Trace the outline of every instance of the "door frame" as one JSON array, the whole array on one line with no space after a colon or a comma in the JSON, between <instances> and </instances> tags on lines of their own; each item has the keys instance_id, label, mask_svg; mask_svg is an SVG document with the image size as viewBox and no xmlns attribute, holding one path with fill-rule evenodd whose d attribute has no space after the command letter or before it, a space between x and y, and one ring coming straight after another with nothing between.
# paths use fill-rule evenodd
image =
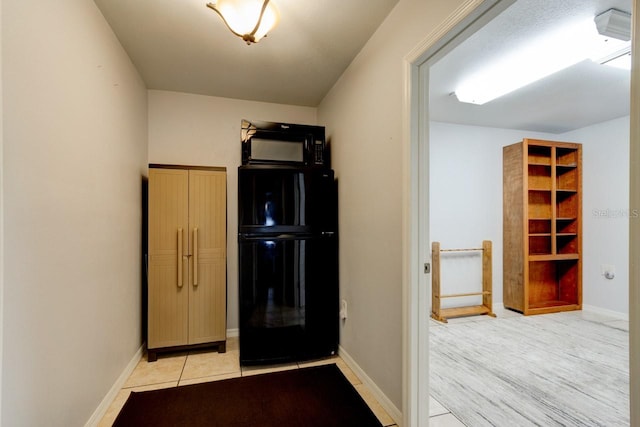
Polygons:
<instances>
[{"instance_id":1,"label":"door frame","mask_svg":"<svg viewBox=\"0 0 640 427\"><path fill-rule=\"evenodd\" d=\"M404 58L403 155L404 184L403 223L403 394L402 403L403 427L427 427L429 423L429 316L430 274L424 272L424 263L430 263L429 238L429 115L428 107L429 69L431 65L450 50L466 36L478 30L516 0L467 0ZM632 261L640 258L640 218L630 215L629 278L629 304L630 391L631 425L640 425L640 333L640 312L633 309L640 306L640 264ZM632 39L633 61L631 74L630 149L630 212L638 212L640 208L640 46L637 41L640 35L640 0L633 0L633 20Z\"/></svg>"}]
</instances>

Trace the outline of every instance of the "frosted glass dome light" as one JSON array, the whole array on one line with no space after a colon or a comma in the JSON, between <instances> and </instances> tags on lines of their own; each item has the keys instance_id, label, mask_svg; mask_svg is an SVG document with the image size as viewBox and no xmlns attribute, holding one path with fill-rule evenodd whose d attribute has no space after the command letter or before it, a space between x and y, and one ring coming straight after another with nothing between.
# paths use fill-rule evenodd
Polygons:
<instances>
[{"instance_id":1,"label":"frosted glass dome light","mask_svg":"<svg viewBox=\"0 0 640 427\"><path fill-rule=\"evenodd\" d=\"M232 33L241 38L249 45L260 41L270 31L278 24L279 18L279 12L273 3L268 0L218 0L205 5L217 13Z\"/></svg>"}]
</instances>

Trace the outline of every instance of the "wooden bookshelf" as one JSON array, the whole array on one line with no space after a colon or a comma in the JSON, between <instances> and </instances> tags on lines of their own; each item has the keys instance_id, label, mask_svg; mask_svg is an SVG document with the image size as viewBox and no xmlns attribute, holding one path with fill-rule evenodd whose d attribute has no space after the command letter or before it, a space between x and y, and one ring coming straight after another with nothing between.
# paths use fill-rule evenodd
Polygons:
<instances>
[{"instance_id":1,"label":"wooden bookshelf","mask_svg":"<svg viewBox=\"0 0 640 427\"><path fill-rule=\"evenodd\" d=\"M527 315L582 309L581 214L581 144L529 139L503 148L503 294L504 306Z\"/></svg>"}]
</instances>

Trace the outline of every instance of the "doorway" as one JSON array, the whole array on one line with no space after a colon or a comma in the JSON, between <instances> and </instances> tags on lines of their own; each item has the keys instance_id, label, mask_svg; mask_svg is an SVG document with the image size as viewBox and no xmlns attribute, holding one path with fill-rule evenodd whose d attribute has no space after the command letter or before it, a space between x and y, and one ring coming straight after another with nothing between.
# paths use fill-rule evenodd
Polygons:
<instances>
[{"instance_id":1,"label":"doorway","mask_svg":"<svg viewBox=\"0 0 640 427\"><path fill-rule=\"evenodd\" d=\"M405 329L405 360L407 368L405 372L405 388L408 392L403 410L405 414L405 425L428 426L428 412L421 403L427 401L429 388L428 383L429 344L425 341L428 336L429 275L423 274L423 263L431 257L428 252L429 244L429 93L430 67L455 46L456 40L476 31L515 1L504 0L500 1L468 2L459 11L454 20L445 24L441 31L434 31L438 35L418 46L407 58L407 79L410 93L407 105L407 117L409 156L411 212L407 219L411 233L415 238L408 237L409 256L407 266L409 288L405 297L405 311L407 318ZM634 333L640 329L634 310L630 310L631 372L637 364L638 347ZM637 289L638 273L630 262L629 283L630 301L638 301ZM634 259L637 249L638 226L631 221L630 247L630 260ZM631 120L631 153L636 152L638 143L638 120ZM631 163L631 181L632 207L638 199L633 177L637 176L639 165ZM638 385L632 374L631 400L638 399ZM632 84L632 100L638 97L638 88ZM636 117L638 113L638 104L632 106L631 117ZM638 80L637 65L633 72L633 82ZM632 425L638 414L633 413L636 405L632 405ZM633 5L637 6L638 0Z\"/></svg>"}]
</instances>

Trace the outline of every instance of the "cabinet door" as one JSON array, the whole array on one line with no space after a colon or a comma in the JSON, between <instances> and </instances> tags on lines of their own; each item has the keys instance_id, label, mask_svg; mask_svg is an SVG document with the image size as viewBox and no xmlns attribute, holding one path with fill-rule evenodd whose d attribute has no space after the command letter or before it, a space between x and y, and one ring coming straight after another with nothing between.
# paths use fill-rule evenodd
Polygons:
<instances>
[{"instance_id":1,"label":"cabinet door","mask_svg":"<svg viewBox=\"0 0 640 427\"><path fill-rule=\"evenodd\" d=\"M189 289L188 280L188 194L189 184L187 171L175 169L149 169L149 220L148 301L148 347L152 349L187 344L188 336Z\"/></svg>"},{"instance_id":2,"label":"cabinet door","mask_svg":"<svg viewBox=\"0 0 640 427\"><path fill-rule=\"evenodd\" d=\"M226 173L221 171L189 170L189 193L190 260L189 283L189 344L196 344L224 340L226 336Z\"/></svg>"}]
</instances>

